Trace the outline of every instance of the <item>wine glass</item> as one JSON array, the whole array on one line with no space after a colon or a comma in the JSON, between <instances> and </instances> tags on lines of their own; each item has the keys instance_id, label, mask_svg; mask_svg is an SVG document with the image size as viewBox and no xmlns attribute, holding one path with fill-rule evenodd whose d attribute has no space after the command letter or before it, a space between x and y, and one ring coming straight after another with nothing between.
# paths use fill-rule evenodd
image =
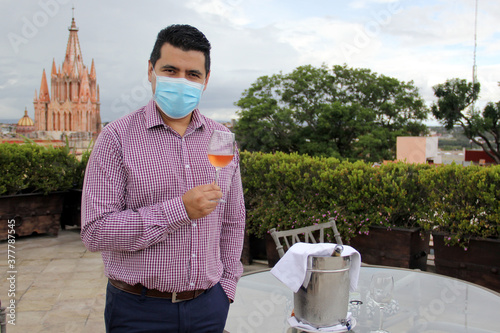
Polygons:
<instances>
[{"instance_id":1,"label":"wine glass","mask_svg":"<svg viewBox=\"0 0 500 333\"><path fill-rule=\"evenodd\" d=\"M389 332L383 329L383 314L384 306L389 304L392 299L393 295L394 283L393 277L385 273L375 273L372 277L370 285L370 295L374 302L379 306L380 310L379 326L378 330L371 332L374 333L387 333Z\"/></svg>"},{"instance_id":2,"label":"wine glass","mask_svg":"<svg viewBox=\"0 0 500 333\"><path fill-rule=\"evenodd\" d=\"M215 184L217 184L220 170L229 164L233 158L235 150L235 137L234 133L224 131L214 130L211 136L208 146L208 158L210 162L216 169ZM220 202L226 202L221 199Z\"/></svg>"}]
</instances>

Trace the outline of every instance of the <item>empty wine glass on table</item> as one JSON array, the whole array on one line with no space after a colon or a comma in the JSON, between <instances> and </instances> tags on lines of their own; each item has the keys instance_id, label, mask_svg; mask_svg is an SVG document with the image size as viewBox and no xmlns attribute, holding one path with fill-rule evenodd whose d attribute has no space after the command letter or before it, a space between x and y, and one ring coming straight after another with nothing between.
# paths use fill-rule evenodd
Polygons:
<instances>
[{"instance_id":1,"label":"empty wine glass on table","mask_svg":"<svg viewBox=\"0 0 500 333\"><path fill-rule=\"evenodd\" d=\"M235 150L235 137L234 133L224 131L214 130L211 136L208 147L208 158L211 164L216 168L215 181L216 185L218 183L219 173L221 169L229 164L233 158ZM222 198L219 202L225 202Z\"/></svg>"},{"instance_id":2,"label":"empty wine glass on table","mask_svg":"<svg viewBox=\"0 0 500 333\"><path fill-rule=\"evenodd\" d=\"M394 282L393 277L385 273L375 273L372 277L370 285L370 295L374 302L378 305L380 309L379 326L378 330L371 332L374 333L390 333L383 329L383 317L384 307L390 303L393 297Z\"/></svg>"}]
</instances>

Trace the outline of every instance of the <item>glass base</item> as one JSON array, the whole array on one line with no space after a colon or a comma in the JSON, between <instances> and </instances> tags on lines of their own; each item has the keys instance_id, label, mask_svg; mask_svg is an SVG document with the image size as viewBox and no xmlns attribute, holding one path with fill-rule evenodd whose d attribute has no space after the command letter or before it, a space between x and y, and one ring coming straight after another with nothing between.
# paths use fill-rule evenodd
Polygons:
<instances>
[{"instance_id":1,"label":"glass base","mask_svg":"<svg viewBox=\"0 0 500 333\"><path fill-rule=\"evenodd\" d=\"M375 330L369 332L371 333L391 333L385 330L381 329L379 330Z\"/></svg>"}]
</instances>

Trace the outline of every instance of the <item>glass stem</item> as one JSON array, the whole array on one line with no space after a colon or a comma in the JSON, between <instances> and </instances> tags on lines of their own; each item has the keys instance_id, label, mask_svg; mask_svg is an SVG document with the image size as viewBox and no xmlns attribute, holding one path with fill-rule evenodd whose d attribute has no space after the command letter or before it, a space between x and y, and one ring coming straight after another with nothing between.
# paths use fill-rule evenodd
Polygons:
<instances>
[{"instance_id":1,"label":"glass stem","mask_svg":"<svg viewBox=\"0 0 500 333\"><path fill-rule=\"evenodd\" d=\"M216 167L215 182L216 186L218 183L219 172L221 168L217 167Z\"/></svg>"},{"instance_id":2,"label":"glass stem","mask_svg":"<svg viewBox=\"0 0 500 333\"><path fill-rule=\"evenodd\" d=\"M380 306L380 310L379 325L379 330L382 331L383 327L383 314L384 306Z\"/></svg>"}]
</instances>

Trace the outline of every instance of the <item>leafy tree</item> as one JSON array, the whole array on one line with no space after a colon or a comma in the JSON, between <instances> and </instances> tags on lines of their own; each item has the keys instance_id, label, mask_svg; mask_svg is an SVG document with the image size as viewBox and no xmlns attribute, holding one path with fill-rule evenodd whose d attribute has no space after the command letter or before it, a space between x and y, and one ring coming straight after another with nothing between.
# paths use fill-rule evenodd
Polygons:
<instances>
[{"instance_id":1,"label":"leafy tree","mask_svg":"<svg viewBox=\"0 0 500 333\"><path fill-rule=\"evenodd\" d=\"M467 82L466 80L456 78L456 79L447 80L444 84L439 84L433 87L434 93L438 100L432 107L432 112L437 119L442 121L446 129L450 130L457 124L463 128L465 136L478 145L494 160L496 164L500 164L500 102L487 104L481 113L477 112L471 107L478 97L480 90L480 84Z\"/></svg>"},{"instance_id":2,"label":"leafy tree","mask_svg":"<svg viewBox=\"0 0 500 333\"><path fill-rule=\"evenodd\" d=\"M240 118L236 125L235 131L241 147L250 151L272 152L279 151L290 153L297 152L314 156L326 156L377 161L394 158L397 135L420 135L427 132L427 127L421 122L427 118L428 111L413 82L402 82L394 78L376 74L367 69L355 69L337 65L330 69L324 65L318 68L309 65L296 68L292 73L260 77L243 93L241 99L235 104L241 108L238 112Z\"/></svg>"}]
</instances>

